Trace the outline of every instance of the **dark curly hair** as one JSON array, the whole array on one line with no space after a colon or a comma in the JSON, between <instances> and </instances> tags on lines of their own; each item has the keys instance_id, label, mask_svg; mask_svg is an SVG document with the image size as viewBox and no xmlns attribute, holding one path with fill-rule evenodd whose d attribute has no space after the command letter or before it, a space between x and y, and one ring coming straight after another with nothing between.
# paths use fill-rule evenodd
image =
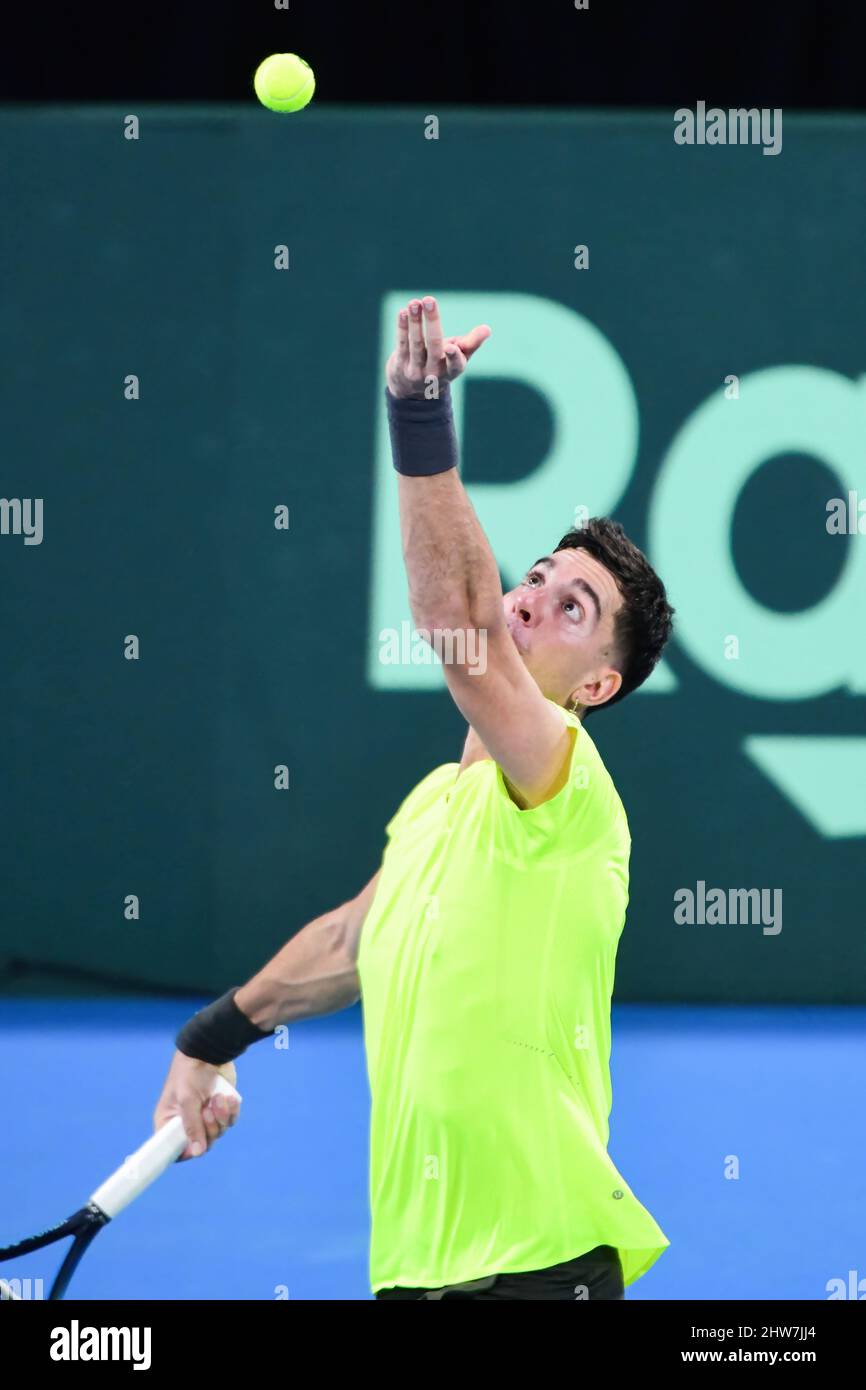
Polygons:
<instances>
[{"instance_id":1,"label":"dark curly hair","mask_svg":"<svg viewBox=\"0 0 866 1390\"><path fill-rule=\"evenodd\" d=\"M556 547L556 551L583 548L612 574L623 600L614 622L614 638L622 683L617 693L602 705L586 707L585 714L613 705L640 686L652 672L672 632L674 610L668 602L665 587L643 553L626 535L621 525L607 517L592 517L580 528L569 530Z\"/></svg>"}]
</instances>

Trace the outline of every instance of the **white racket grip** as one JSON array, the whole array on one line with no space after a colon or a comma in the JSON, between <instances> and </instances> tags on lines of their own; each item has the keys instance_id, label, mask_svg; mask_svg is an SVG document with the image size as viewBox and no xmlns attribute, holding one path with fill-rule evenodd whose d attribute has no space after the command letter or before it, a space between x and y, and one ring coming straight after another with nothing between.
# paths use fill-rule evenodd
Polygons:
<instances>
[{"instance_id":1,"label":"white racket grip","mask_svg":"<svg viewBox=\"0 0 866 1390\"><path fill-rule=\"evenodd\" d=\"M111 1220L163 1173L182 1153L188 1142L180 1115L168 1121L132 1154L124 1162L90 1197L90 1202L100 1208ZM211 1094L233 1095L240 1101L241 1097L235 1088L222 1076L218 1076Z\"/></svg>"}]
</instances>

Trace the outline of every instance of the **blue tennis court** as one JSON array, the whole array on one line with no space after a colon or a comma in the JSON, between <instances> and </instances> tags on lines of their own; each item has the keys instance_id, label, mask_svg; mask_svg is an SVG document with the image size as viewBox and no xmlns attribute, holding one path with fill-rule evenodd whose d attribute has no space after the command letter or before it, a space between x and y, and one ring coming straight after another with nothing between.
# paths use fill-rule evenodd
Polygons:
<instances>
[{"instance_id":1,"label":"blue tennis court","mask_svg":"<svg viewBox=\"0 0 866 1390\"><path fill-rule=\"evenodd\" d=\"M866 1114L858 1099L866 1066L866 1008L618 1005L613 1013L611 1156L672 1243L650 1272L626 1292L630 1299L827 1299L827 1281L840 1278L848 1288L866 1275L866 1191L861 1160L866 1147ZM288 1048L260 1045L239 1059L243 1120L206 1157L173 1168L103 1234L74 1277L73 1299L370 1299L367 1277L367 1088L359 1006L343 1014L289 1028ZM5 1118L0 1146L7 1198L0 1211L0 1245L67 1215L147 1135L178 1027L201 1003L200 999L11 999L2 1007ZM3 1276L50 1280L59 1262L55 1246L4 1268ZM725 1177L737 1160L739 1177Z\"/></svg>"}]
</instances>

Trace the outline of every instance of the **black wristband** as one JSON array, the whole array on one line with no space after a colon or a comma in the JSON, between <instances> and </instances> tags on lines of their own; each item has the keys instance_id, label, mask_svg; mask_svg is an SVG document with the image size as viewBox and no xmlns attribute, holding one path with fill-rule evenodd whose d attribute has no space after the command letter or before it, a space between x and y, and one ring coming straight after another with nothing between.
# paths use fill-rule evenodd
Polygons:
<instances>
[{"instance_id":1,"label":"black wristband","mask_svg":"<svg viewBox=\"0 0 866 1390\"><path fill-rule=\"evenodd\" d=\"M253 1024L233 1001L239 987L234 987L224 995L193 1016L178 1033L175 1045L180 1052L189 1057L215 1065L219 1065L237 1058L249 1045L272 1035Z\"/></svg>"},{"instance_id":2,"label":"black wristband","mask_svg":"<svg viewBox=\"0 0 866 1390\"><path fill-rule=\"evenodd\" d=\"M398 472L407 476L430 476L457 467L458 457L457 441L454 428L449 383L441 382L438 398L426 399L393 397L389 389L385 387L393 463Z\"/></svg>"}]
</instances>

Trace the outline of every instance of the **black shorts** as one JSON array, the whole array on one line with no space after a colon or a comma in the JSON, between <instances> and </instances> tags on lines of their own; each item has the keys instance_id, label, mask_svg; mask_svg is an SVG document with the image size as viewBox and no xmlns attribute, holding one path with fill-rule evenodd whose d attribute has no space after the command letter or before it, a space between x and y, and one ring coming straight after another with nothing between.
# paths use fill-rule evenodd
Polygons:
<instances>
[{"instance_id":1,"label":"black shorts","mask_svg":"<svg viewBox=\"0 0 866 1390\"><path fill-rule=\"evenodd\" d=\"M603 1300L624 1300L624 1290L622 1270L617 1248L602 1245L571 1260L540 1270L496 1275L438 1289L396 1287L380 1289L375 1296L378 1300L393 1299L436 1300L440 1299L509 1300L559 1300L564 1301Z\"/></svg>"}]
</instances>

